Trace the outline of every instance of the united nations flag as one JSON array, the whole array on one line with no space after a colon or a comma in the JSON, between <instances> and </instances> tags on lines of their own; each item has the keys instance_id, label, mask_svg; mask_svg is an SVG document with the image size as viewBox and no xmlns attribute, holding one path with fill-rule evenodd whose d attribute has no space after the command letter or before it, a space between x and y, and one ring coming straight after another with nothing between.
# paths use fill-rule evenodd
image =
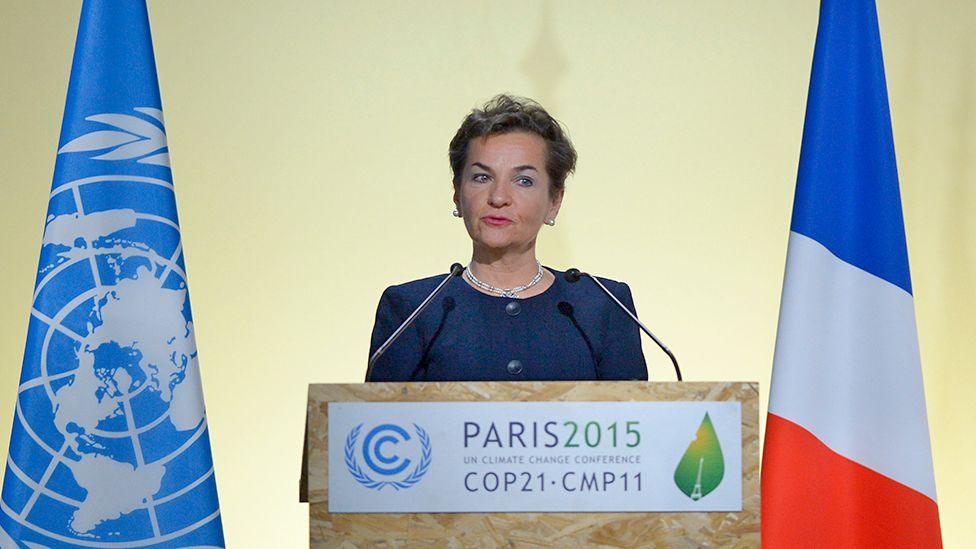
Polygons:
<instances>
[{"instance_id":1,"label":"united nations flag","mask_svg":"<svg viewBox=\"0 0 976 549\"><path fill-rule=\"evenodd\" d=\"M224 546L222 531L174 193L146 7L143 0L86 0L83 5L37 274L0 508L0 545L23 547L149 547Z\"/></svg>"}]
</instances>

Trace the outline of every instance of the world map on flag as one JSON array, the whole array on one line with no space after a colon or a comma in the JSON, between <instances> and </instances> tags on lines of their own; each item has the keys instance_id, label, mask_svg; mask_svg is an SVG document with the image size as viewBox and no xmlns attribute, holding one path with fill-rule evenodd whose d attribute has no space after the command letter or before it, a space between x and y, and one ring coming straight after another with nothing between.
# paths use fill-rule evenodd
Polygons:
<instances>
[{"instance_id":1,"label":"world map on flag","mask_svg":"<svg viewBox=\"0 0 976 549\"><path fill-rule=\"evenodd\" d=\"M111 174L87 177L55 185L49 200L12 438L23 442L11 450L2 502L4 521L12 520L53 541L93 547L150 546L177 539L209 524L219 528L214 479L173 186L168 177ZM161 110L141 107L130 113L107 113L86 118L104 129L89 132L61 147L60 155L97 151L101 159L150 168L133 172L166 175L168 164Z\"/></svg>"}]
</instances>

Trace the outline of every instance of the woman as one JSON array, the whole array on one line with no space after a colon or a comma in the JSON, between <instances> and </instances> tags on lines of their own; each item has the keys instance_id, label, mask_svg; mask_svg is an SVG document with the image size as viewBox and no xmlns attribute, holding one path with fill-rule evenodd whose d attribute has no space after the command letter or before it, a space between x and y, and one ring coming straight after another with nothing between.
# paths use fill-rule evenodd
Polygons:
<instances>
[{"instance_id":1,"label":"woman","mask_svg":"<svg viewBox=\"0 0 976 549\"><path fill-rule=\"evenodd\" d=\"M455 216L462 219L473 244L472 258L460 279L454 279L374 365L366 381L442 381L648 379L637 327L592 281L584 279L570 284L560 272L541 265L536 256L536 237L543 224L554 227L562 200L566 176L575 169L576 152L560 126L538 103L501 94L466 117L450 145L449 155L453 176ZM440 275L387 288L380 300L372 336L370 356L446 275ZM631 290L623 283L600 279L633 312Z\"/></svg>"}]
</instances>

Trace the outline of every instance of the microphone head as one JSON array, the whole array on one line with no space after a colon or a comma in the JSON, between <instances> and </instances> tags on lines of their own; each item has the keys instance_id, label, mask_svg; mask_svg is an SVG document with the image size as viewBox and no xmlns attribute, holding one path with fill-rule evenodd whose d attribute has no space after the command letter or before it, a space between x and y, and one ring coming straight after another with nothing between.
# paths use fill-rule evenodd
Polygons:
<instances>
[{"instance_id":1,"label":"microphone head","mask_svg":"<svg viewBox=\"0 0 976 549\"><path fill-rule=\"evenodd\" d=\"M451 265L450 269L450 273L455 276L459 276L463 270L465 268L459 263L456 262Z\"/></svg>"},{"instance_id":2,"label":"microphone head","mask_svg":"<svg viewBox=\"0 0 976 549\"><path fill-rule=\"evenodd\" d=\"M565 279L569 282L574 283L581 279L582 274L580 270L576 268L569 268L564 274Z\"/></svg>"}]
</instances>

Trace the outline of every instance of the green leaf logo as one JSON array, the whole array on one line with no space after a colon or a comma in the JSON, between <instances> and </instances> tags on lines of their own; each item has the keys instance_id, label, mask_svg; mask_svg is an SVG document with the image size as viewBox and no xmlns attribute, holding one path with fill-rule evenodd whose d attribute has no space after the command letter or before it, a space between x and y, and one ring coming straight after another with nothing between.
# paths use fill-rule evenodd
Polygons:
<instances>
[{"instance_id":1,"label":"green leaf logo","mask_svg":"<svg viewBox=\"0 0 976 549\"><path fill-rule=\"evenodd\" d=\"M697 501L712 492L722 481L724 474L724 459L718 438L708 414L706 413L697 431L695 440L691 442L676 468L674 475L674 480L679 489L693 500Z\"/></svg>"}]
</instances>

